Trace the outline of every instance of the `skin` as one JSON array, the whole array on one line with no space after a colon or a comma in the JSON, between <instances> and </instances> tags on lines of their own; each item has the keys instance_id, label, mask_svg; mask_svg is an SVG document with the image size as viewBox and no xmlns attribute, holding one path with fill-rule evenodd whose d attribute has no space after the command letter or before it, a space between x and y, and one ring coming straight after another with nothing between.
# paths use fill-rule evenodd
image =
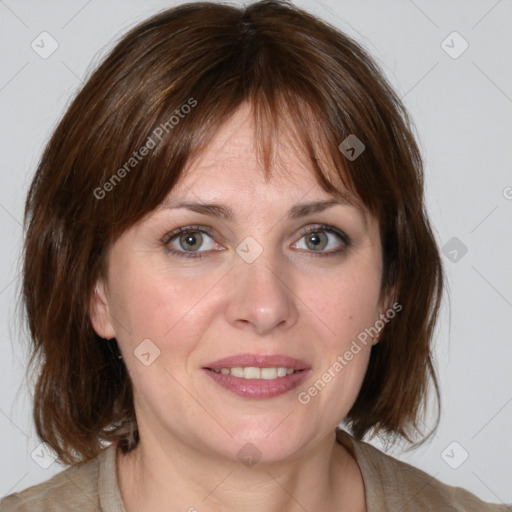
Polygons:
<instances>
[{"instance_id":1,"label":"skin","mask_svg":"<svg viewBox=\"0 0 512 512\"><path fill-rule=\"evenodd\" d=\"M119 485L127 511L236 511L366 510L363 480L356 462L345 448L335 442L335 429L355 402L368 366L372 343L368 343L306 406L298 401L298 393L307 390L349 347L358 334L373 324L389 306L389 295L379 297L382 265L378 220L349 205L337 205L303 218L288 220L287 213L294 204L333 198L319 186L305 158L300 158L282 138L278 147L274 176L266 182L255 151L252 119L248 105L243 106L232 116L170 194L169 199L223 203L234 211L235 219L230 221L184 209L158 208L120 237L110 249L107 279L99 279L91 299L90 318L96 332L104 338L116 338L133 383L135 406L141 441L127 456L117 451ZM254 400L243 398L219 386L200 369L205 363L242 352L286 355L307 361L313 368L304 383L294 390L270 399ZM213 229L212 236L205 234L194 250L203 254L202 258L181 258L166 252L165 235L179 227L199 224ZM301 229L321 222L345 232L352 242L342 253L322 257L317 254L346 247L338 236L319 229L322 245L317 250ZM254 262L248 263L237 254L236 247L249 235L264 249ZM143 339L150 339L161 353L148 367L132 354ZM262 457L253 467L243 465L236 454L248 442L255 444ZM166 245L186 254L187 245L179 242L179 235Z\"/></svg>"}]
</instances>

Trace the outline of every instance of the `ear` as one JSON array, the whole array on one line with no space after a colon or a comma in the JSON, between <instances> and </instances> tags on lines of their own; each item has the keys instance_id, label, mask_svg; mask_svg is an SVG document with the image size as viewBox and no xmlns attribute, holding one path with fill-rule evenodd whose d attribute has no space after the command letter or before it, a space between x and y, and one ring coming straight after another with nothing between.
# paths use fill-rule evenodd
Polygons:
<instances>
[{"instance_id":1,"label":"ear","mask_svg":"<svg viewBox=\"0 0 512 512\"><path fill-rule=\"evenodd\" d=\"M384 315L385 317L389 316L385 313L392 308L392 306L395 301L395 287L391 286L383 293L381 298L379 302L378 313L376 319L376 321L380 319ZM373 343L373 345L377 344L380 340L381 332L380 330L375 337ZM387 319L386 324L388 320Z\"/></svg>"},{"instance_id":2,"label":"ear","mask_svg":"<svg viewBox=\"0 0 512 512\"><path fill-rule=\"evenodd\" d=\"M99 279L96 283L91 293L89 305L89 316L93 327L98 336L107 339L111 339L115 337L115 333L109 311L108 301L105 290L105 285L102 279Z\"/></svg>"},{"instance_id":3,"label":"ear","mask_svg":"<svg viewBox=\"0 0 512 512\"><path fill-rule=\"evenodd\" d=\"M391 286L383 293L379 303L379 314L385 314L387 310L389 310L392 306L395 301L395 286Z\"/></svg>"}]
</instances>

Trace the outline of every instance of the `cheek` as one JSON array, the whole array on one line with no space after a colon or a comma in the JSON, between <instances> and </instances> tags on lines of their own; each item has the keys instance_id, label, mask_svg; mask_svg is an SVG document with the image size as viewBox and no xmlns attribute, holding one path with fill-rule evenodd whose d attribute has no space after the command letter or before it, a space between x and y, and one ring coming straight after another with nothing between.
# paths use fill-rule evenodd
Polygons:
<instances>
[{"instance_id":1,"label":"cheek","mask_svg":"<svg viewBox=\"0 0 512 512\"><path fill-rule=\"evenodd\" d=\"M189 397L180 384L186 381L188 373L194 370L189 366L190 356L199 343L209 324L207 307L211 305L204 296L205 290L209 289L204 280L199 283L177 278L170 278L163 272L131 271L130 267L124 267L123 276L117 282L115 309L114 313L127 327L119 331L118 341L127 369L136 392L140 396L142 407L148 407L152 410L158 409L164 403L183 413Z\"/></svg>"},{"instance_id":2,"label":"cheek","mask_svg":"<svg viewBox=\"0 0 512 512\"><path fill-rule=\"evenodd\" d=\"M340 350L366 328L372 326L378 318L378 308L380 285L380 275L373 269L359 265L357 269L347 268L333 275L317 275L313 282L308 278L304 278L302 291L297 292L311 310L311 311L326 328L326 332L330 333L327 339Z\"/></svg>"},{"instance_id":3,"label":"cheek","mask_svg":"<svg viewBox=\"0 0 512 512\"><path fill-rule=\"evenodd\" d=\"M212 276L191 278L184 275L177 275L157 266L144 266L127 260L124 265L119 265L122 271L112 271L112 282L116 285L113 289L114 300L111 309L112 315L123 328L116 330L119 334L118 341L125 351L136 349L143 340L150 339L166 358L166 365L179 360L178 356L169 358L167 354L182 355L192 350L209 324L210 318L214 313L211 303L211 299L206 293L215 283Z\"/></svg>"},{"instance_id":4,"label":"cheek","mask_svg":"<svg viewBox=\"0 0 512 512\"><path fill-rule=\"evenodd\" d=\"M310 387L304 388L300 403L308 403L311 414L320 417L326 423L345 417L357 398L366 373L371 352L371 338L365 330L375 324L379 296L380 276L375 272L360 269L356 272L351 270L346 273L341 272L334 278L317 280L314 293L310 289L306 303L315 314L315 321L320 327L322 334L322 349L318 351L319 363Z\"/></svg>"}]
</instances>

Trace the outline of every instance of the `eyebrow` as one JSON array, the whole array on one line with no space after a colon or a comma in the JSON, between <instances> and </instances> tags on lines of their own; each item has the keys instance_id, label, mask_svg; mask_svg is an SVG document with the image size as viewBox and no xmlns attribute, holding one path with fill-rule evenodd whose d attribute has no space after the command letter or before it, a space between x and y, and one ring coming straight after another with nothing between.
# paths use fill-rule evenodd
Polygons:
<instances>
[{"instance_id":1,"label":"eyebrow","mask_svg":"<svg viewBox=\"0 0 512 512\"><path fill-rule=\"evenodd\" d=\"M204 203L185 201L173 201L167 200L161 205L162 209L175 209L184 208L202 214L220 218L229 221L233 221L235 217L234 211L227 206L216 203ZM307 216L312 214L321 212L336 205L349 206L354 207L360 211L366 224L366 216L364 210L347 199L340 196L340 199L334 199L295 204L288 212L288 218L293 220Z\"/></svg>"}]
</instances>

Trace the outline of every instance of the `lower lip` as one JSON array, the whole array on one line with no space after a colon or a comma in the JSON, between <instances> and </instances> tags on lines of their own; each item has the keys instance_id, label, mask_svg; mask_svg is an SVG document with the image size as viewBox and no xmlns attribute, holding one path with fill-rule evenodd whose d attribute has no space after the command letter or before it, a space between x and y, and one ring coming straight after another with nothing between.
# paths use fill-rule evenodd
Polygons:
<instances>
[{"instance_id":1,"label":"lower lip","mask_svg":"<svg viewBox=\"0 0 512 512\"><path fill-rule=\"evenodd\" d=\"M216 383L234 393L245 398L258 399L266 399L275 397L290 391L299 385L306 377L311 370L303 370L281 377L277 377L273 379L246 379L227 374L218 373L212 370L203 369Z\"/></svg>"}]
</instances>

